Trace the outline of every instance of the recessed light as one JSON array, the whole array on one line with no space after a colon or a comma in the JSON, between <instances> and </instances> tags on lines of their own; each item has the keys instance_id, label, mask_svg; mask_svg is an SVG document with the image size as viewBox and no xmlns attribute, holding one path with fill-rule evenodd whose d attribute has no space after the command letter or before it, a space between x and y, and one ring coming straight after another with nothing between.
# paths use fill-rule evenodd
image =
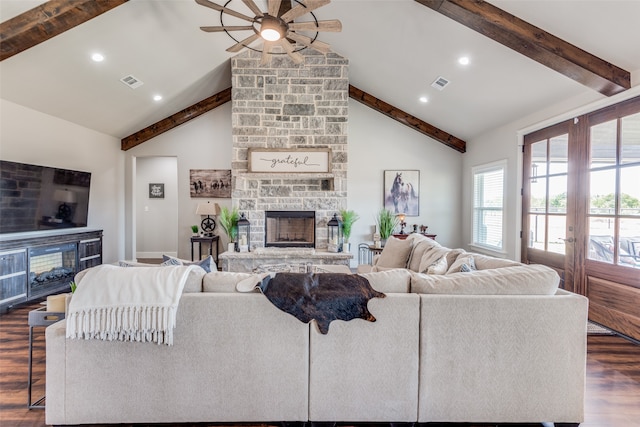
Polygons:
<instances>
[{"instance_id":1,"label":"recessed light","mask_svg":"<svg viewBox=\"0 0 640 427\"><path fill-rule=\"evenodd\" d=\"M91 59L95 62L101 62L104 60L104 56L102 54L98 53L94 53L91 57Z\"/></svg>"},{"instance_id":2,"label":"recessed light","mask_svg":"<svg viewBox=\"0 0 640 427\"><path fill-rule=\"evenodd\" d=\"M424 96L423 96L419 98L419 101L423 103L427 103L428 102L428 98Z\"/></svg>"},{"instance_id":3,"label":"recessed light","mask_svg":"<svg viewBox=\"0 0 640 427\"><path fill-rule=\"evenodd\" d=\"M467 65L471 62L470 61L469 57L463 56L458 59L459 64L463 65Z\"/></svg>"},{"instance_id":4,"label":"recessed light","mask_svg":"<svg viewBox=\"0 0 640 427\"><path fill-rule=\"evenodd\" d=\"M157 102L158 101L162 100L162 96L160 95L154 95L153 98L153 100Z\"/></svg>"}]
</instances>

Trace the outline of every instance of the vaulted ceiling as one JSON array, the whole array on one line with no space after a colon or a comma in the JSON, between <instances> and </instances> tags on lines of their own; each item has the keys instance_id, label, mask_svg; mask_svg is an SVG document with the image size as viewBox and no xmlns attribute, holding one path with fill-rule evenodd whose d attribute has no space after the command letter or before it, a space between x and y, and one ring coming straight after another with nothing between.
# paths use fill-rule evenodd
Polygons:
<instances>
[{"instance_id":1,"label":"vaulted ceiling","mask_svg":"<svg viewBox=\"0 0 640 427\"><path fill-rule=\"evenodd\" d=\"M390 107L416 129L442 131L450 141L464 140L569 98L580 97L595 100L636 85L640 76L640 26L636 25L640 10L640 1L616 0L493 0L488 4L466 0L335 0L314 12L319 19L340 19L344 31L337 33L320 33L319 40L330 43L333 51L350 59L351 96L362 100L366 94L388 114ZM0 65L0 94L2 98L119 138L130 136L164 119L167 126L178 112L205 103L209 108L230 85L230 54L224 50L234 43L225 33L202 33L198 27L219 24L219 13L197 5L193 0L131 0L119 6L120 0L90 2L82 12L98 16L74 27L80 13L73 13L61 22L73 28L11 56L7 54L10 38L5 30L7 21L39 5L41 1L19 0L0 0L0 19L3 23L2 61ZM137 89L130 89L119 80L130 74L145 83ZM52 24L45 22L21 34L36 38ZM430 86L440 76L451 82L442 92ZM228 7L251 14L241 0L231 0ZM105 56L104 62L94 63L89 57L97 51ZM464 55L470 58L470 65L462 66L456 60ZM151 99L156 93L164 97L160 102ZM264 1L255 1L265 10ZM74 6L87 2L76 0ZM429 98L426 104L419 97Z\"/></svg>"}]
</instances>

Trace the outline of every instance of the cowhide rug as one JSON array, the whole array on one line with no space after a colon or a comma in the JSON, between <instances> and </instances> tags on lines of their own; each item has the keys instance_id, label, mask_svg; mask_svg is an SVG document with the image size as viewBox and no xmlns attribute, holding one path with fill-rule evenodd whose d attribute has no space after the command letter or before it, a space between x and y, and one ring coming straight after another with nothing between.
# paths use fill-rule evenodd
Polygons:
<instances>
[{"instance_id":1,"label":"cowhide rug","mask_svg":"<svg viewBox=\"0 0 640 427\"><path fill-rule=\"evenodd\" d=\"M367 279L359 275L339 273L278 273L274 275L267 275L256 285L272 304L281 310L294 316L302 322L307 323L315 319L319 330L323 335L328 333L330 323L334 320L341 320L348 321L355 318L359 318L375 323L375 317L368 311L367 304L371 298L384 298L385 294L374 290Z\"/></svg>"}]
</instances>

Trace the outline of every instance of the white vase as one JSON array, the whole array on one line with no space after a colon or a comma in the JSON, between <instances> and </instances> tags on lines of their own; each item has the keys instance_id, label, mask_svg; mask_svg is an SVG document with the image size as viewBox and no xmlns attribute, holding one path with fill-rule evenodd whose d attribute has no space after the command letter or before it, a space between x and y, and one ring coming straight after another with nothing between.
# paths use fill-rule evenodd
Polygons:
<instances>
[{"instance_id":1,"label":"white vase","mask_svg":"<svg viewBox=\"0 0 640 427\"><path fill-rule=\"evenodd\" d=\"M233 242L229 242L228 245L228 252L235 252L235 243Z\"/></svg>"}]
</instances>

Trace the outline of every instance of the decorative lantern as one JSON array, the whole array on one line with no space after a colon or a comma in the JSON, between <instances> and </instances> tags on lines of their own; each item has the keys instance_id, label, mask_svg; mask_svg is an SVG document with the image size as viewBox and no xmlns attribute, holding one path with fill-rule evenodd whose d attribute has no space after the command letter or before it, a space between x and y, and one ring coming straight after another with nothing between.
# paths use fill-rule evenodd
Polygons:
<instances>
[{"instance_id":1,"label":"decorative lantern","mask_svg":"<svg viewBox=\"0 0 640 427\"><path fill-rule=\"evenodd\" d=\"M328 252L341 252L342 250L343 241L342 222L338 219L337 214L334 213L333 217L329 220L327 224L328 230Z\"/></svg>"},{"instance_id":2,"label":"decorative lantern","mask_svg":"<svg viewBox=\"0 0 640 427\"><path fill-rule=\"evenodd\" d=\"M239 252L249 252L250 232L250 222L246 218L243 212L237 223L238 237Z\"/></svg>"}]
</instances>

